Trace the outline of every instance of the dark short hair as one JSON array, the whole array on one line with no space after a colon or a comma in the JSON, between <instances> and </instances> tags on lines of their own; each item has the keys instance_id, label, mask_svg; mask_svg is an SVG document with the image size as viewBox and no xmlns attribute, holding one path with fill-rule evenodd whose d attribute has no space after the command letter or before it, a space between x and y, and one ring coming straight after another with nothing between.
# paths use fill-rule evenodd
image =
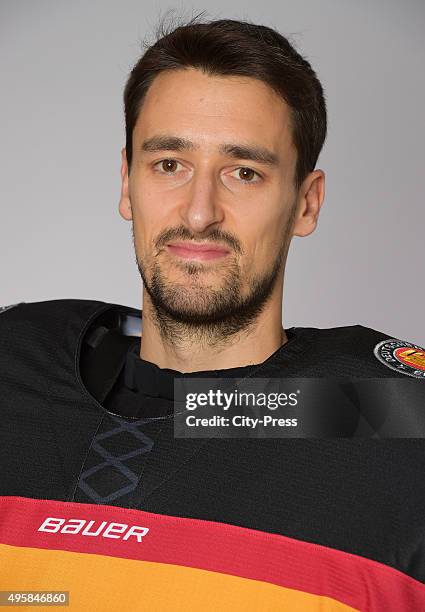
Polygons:
<instances>
[{"instance_id":1,"label":"dark short hair","mask_svg":"<svg viewBox=\"0 0 425 612\"><path fill-rule=\"evenodd\" d=\"M157 41L146 49L131 71L124 89L124 104L126 128L126 148L129 171L132 159L132 135L145 96L155 77L163 71L190 68L197 68L210 75L251 77L265 82L289 104L293 141L297 151L297 160L294 181L297 190L309 172L313 171L326 137L327 127L326 105L322 86L309 62L301 56L283 35L269 27L248 22L226 19L203 22L196 16L186 23L168 30L162 22L157 30Z\"/></svg>"}]
</instances>

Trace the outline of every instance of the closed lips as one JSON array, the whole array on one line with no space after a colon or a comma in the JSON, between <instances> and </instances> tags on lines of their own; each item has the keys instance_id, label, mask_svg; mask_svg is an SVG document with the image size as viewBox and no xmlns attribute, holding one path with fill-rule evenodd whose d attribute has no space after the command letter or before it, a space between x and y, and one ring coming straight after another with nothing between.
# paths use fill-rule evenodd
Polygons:
<instances>
[{"instance_id":1,"label":"closed lips","mask_svg":"<svg viewBox=\"0 0 425 612\"><path fill-rule=\"evenodd\" d=\"M213 244L201 244L197 245L185 242L178 243L171 243L167 246L180 248L196 252L229 252L225 248L217 246Z\"/></svg>"}]
</instances>

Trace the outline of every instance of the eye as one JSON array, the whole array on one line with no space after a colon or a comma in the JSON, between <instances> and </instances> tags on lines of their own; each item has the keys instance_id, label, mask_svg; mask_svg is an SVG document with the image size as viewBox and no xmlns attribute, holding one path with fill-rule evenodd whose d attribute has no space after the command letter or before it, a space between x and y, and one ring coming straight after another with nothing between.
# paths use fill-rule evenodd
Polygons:
<instances>
[{"instance_id":1,"label":"eye","mask_svg":"<svg viewBox=\"0 0 425 612\"><path fill-rule=\"evenodd\" d=\"M242 183L248 184L251 183L257 183L262 179L261 175L252 169L248 167L240 167L233 172L238 172L238 177Z\"/></svg>"},{"instance_id":2,"label":"eye","mask_svg":"<svg viewBox=\"0 0 425 612\"><path fill-rule=\"evenodd\" d=\"M181 164L174 159L164 159L155 163L154 166L155 168L158 167L162 168L162 170L157 170L158 172L166 174L174 174L177 168L176 167Z\"/></svg>"}]
</instances>

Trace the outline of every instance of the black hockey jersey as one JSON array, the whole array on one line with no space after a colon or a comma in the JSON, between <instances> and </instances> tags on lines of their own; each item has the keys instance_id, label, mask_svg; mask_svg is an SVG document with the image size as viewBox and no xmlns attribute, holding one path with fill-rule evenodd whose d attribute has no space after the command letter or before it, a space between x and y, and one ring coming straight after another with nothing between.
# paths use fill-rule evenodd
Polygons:
<instances>
[{"instance_id":1,"label":"black hockey jersey","mask_svg":"<svg viewBox=\"0 0 425 612\"><path fill-rule=\"evenodd\" d=\"M105 386L110 390L119 372L115 366L96 380L85 380L82 371L82 353L89 364L91 357L83 348L86 338L94 338L101 328L119 330L123 352L129 347L128 328L143 317L137 309L97 301L68 299L16 305L0 314L0 590L53 593L68 592L71 610L238 610L308 610L425 611L425 442L422 438L271 439L184 439L173 436L173 414L166 410L157 417L116 413L99 401ZM331 329L289 328L288 341L256 370L262 376L377 378L414 382L409 400L418 416L425 393L423 348L359 325ZM390 384L389 401L396 401Z\"/></svg>"}]
</instances>

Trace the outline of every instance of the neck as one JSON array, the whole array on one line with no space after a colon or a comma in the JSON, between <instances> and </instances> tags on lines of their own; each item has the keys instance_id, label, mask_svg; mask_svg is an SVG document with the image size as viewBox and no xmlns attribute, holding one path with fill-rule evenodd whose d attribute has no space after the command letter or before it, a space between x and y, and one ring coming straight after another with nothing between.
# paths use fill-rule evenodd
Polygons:
<instances>
[{"instance_id":1,"label":"neck","mask_svg":"<svg viewBox=\"0 0 425 612\"><path fill-rule=\"evenodd\" d=\"M220 333L216 326L213 334L211 328L188 326L177 321L163 320L153 306L148 296L144 296L143 318L140 357L157 365L161 368L167 368L186 373L191 372L234 368L262 363L288 340L282 324L282 298L268 304L248 326L233 333Z\"/></svg>"}]
</instances>

